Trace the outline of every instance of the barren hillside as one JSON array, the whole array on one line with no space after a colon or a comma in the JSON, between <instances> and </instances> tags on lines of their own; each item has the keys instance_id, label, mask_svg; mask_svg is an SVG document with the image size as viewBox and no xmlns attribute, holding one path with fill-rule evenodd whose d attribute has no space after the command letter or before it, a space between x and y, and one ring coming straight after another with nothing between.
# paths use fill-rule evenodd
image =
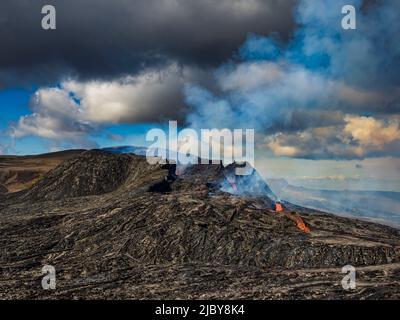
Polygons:
<instances>
[{"instance_id":1,"label":"barren hillside","mask_svg":"<svg viewBox=\"0 0 400 320\"><path fill-rule=\"evenodd\" d=\"M50 298L138 299L147 298L173 299L177 298L280 299L309 298L400 298L400 230L376 224L336 216L296 206L283 202L283 211L278 213L268 185L261 181L256 171L250 176L234 177L235 165L201 165L177 169L174 164L149 165L144 157L131 154L119 155L101 151L88 151L64 161L27 190L0 196L0 244L2 251L0 258L0 299L29 298L35 299ZM41 288L42 266L47 264L54 265L57 273L57 290L47 292ZM343 290L340 282L343 276L340 268L349 264L357 267L357 288L349 292ZM303 223L310 232L299 229L299 221Z\"/></svg>"}]
</instances>

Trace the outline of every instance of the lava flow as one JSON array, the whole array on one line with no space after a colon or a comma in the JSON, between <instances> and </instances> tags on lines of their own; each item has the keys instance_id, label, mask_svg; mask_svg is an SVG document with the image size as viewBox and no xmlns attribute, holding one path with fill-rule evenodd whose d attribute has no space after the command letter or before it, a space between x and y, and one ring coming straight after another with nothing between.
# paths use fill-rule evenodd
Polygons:
<instances>
[{"instance_id":1,"label":"lava flow","mask_svg":"<svg viewBox=\"0 0 400 320\"><path fill-rule=\"evenodd\" d=\"M277 202L275 204L275 211L277 212L284 213L288 218L296 223L297 228L306 233L310 233L310 231L309 227L307 227L305 223L299 214L296 213L292 214L284 212L284 209L281 203Z\"/></svg>"},{"instance_id":2,"label":"lava flow","mask_svg":"<svg viewBox=\"0 0 400 320\"><path fill-rule=\"evenodd\" d=\"M294 218L296 223L297 228L306 233L310 233L310 230L306 225L303 220L300 216L296 214Z\"/></svg>"},{"instance_id":3,"label":"lava flow","mask_svg":"<svg viewBox=\"0 0 400 320\"><path fill-rule=\"evenodd\" d=\"M276 204L275 202L275 211L278 212L282 212L284 211L283 207L281 203L277 202Z\"/></svg>"}]
</instances>

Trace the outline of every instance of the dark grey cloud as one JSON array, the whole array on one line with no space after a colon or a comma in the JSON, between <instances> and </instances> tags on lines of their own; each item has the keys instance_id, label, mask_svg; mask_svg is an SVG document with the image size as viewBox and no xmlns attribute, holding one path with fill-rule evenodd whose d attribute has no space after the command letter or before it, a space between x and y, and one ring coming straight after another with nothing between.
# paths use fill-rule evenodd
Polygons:
<instances>
[{"instance_id":1,"label":"dark grey cloud","mask_svg":"<svg viewBox=\"0 0 400 320\"><path fill-rule=\"evenodd\" d=\"M1 0L0 5L0 41L2 48L0 52L0 87L23 82L27 83L50 82L69 75L78 76L82 79L102 78L107 79L128 74L133 74L146 68L163 64L171 60L184 64L205 67L213 67L228 59L244 40L249 32L264 34L278 33L283 38L288 38L294 26L292 12L295 0L168 0L51 0ZM57 31L46 31L41 29L41 7L47 4L55 5L57 12Z\"/></svg>"},{"instance_id":2,"label":"dark grey cloud","mask_svg":"<svg viewBox=\"0 0 400 320\"><path fill-rule=\"evenodd\" d=\"M287 133L291 133L305 130L309 128L323 127L334 126L342 125L344 116L343 112L339 111L319 110L313 110L312 112L305 110L299 109L295 109L292 111L287 113L280 121L274 122L272 126L268 128L265 132L267 134L273 134L278 132Z\"/></svg>"}]
</instances>

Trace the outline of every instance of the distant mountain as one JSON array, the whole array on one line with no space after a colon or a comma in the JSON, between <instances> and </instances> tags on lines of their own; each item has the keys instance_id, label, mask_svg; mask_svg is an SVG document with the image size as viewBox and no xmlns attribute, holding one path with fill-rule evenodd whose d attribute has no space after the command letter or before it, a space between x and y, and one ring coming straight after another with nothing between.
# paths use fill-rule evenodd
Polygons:
<instances>
[{"instance_id":1,"label":"distant mountain","mask_svg":"<svg viewBox=\"0 0 400 320\"><path fill-rule=\"evenodd\" d=\"M148 148L147 147L127 146L118 146L114 147L110 147L104 148L102 150L113 153L118 154L131 153L133 154L145 156Z\"/></svg>"},{"instance_id":2,"label":"distant mountain","mask_svg":"<svg viewBox=\"0 0 400 320\"><path fill-rule=\"evenodd\" d=\"M48 172L60 164L64 161L76 156L86 150L77 149L79 150L69 150L57 152L38 155L18 156L14 156L4 155L0 156L0 193L17 192L30 187L38 181Z\"/></svg>"},{"instance_id":3,"label":"distant mountain","mask_svg":"<svg viewBox=\"0 0 400 320\"><path fill-rule=\"evenodd\" d=\"M289 184L285 179L269 179L268 182L274 192L280 197L290 202L295 204L329 212L341 215L357 217L396 226L400 226L400 193L396 192L376 191L328 190L317 190L294 186Z\"/></svg>"}]
</instances>

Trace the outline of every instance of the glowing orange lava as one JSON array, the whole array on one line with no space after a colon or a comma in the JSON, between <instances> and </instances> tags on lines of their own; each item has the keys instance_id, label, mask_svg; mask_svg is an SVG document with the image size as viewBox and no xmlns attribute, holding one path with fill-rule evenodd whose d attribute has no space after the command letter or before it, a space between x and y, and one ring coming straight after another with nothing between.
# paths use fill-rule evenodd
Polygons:
<instances>
[{"instance_id":1,"label":"glowing orange lava","mask_svg":"<svg viewBox=\"0 0 400 320\"><path fill-rule=\"evenodd\" d=\"M280 212L287 216L288 218L294 222L295 222L297 228L302 231L306 233L310 233L310 230L305 223L299 214L292 212L293 213L285 212L284 213L284 209L281 203L277 202L275 204L275 210L276 212Z\"/></svg>"},{"instance_id":2,"label":"glowing orange lava","mask_svg":"<svg viewBox=\"0 0 400 320\"><path fill-rule=\"evenodd\" d=\"M304 222L300 216L296 216L296 218L295 216L297 228L306 233L310 233L310 229L306 226Z\"/></svg>"},{"instance_id":3,"label":"glowing orange lava","mask_svg":"<svg viewBox=\"0 0 400 320\"><path fill-rule=\"evenodd\" d=\"M275 203L275 211L278 212L283 212L284 210L282 204L278 203Z\"/></svg>"}]
</instances>

